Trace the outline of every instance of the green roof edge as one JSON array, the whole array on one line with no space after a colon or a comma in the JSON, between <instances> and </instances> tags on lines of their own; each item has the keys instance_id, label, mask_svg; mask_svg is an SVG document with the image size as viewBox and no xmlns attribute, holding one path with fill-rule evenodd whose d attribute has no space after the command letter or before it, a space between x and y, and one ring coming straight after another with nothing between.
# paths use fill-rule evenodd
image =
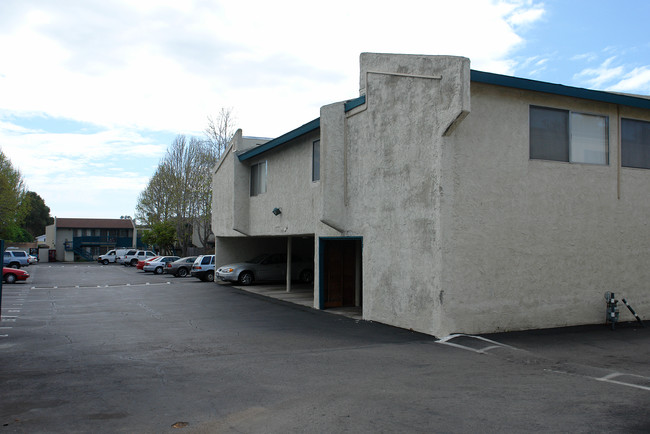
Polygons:
<instances>
[{"instance_id":1,"label":"green roof edge","mask_svg":"<svg viewBox=\"0 0 650 434\"><path fill-rule=\"evenodd\" d=\"M621 94L604 91L586 89L515 77L475 70L471 70L471 81L476 82L513 88L596 101L645 109L650 109L650 98L639 96ZM311 121L264 144L238 155L239 161L245 161L284 144L320 128L320 117ZM365 103L367 98L363 95L357 98L349 100L344 103L344 108L347 112Z\"/></svg>"}]
</instances>

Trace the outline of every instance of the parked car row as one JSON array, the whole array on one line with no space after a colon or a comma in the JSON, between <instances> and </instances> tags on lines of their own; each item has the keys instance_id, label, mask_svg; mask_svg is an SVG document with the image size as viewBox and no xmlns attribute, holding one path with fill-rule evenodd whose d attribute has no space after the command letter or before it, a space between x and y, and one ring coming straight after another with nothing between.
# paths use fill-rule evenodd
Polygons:
<instances>
[{"instance_id":1,"label":"parked car row","mask_svg":"<svg viewBox=\"0 0 650 434\"><path fill-rule=\"evenodd\" d=\"M170 274L180 278L190 275L204 281L212 282L216 279L243 285L250 285L257 282L277 282L286 280L287 270L287 255L277 253L260 255L246 261L215 267L215 255L203 255L196 257L161 256L151 251L131 249L122 251L116 250L99 257L98 262L105 264L112 262L121 263L126 266L134 266L140 270L157 274ZM291 271L292 279L304 283L312 283L314 275L313 268L313 261L297 256L292 257ZM111 261L111 257L116 258Z\"/></svg>"},{"instance_id":2,"label":"parked car row","mask_svg":"<svg viewBox=\"0 0 650 434\"><path fill-rule=\"evenodd\" d=\"M156 274L170 274L176 277L185 277L191 275L196 277L204 281L214 281L214 255L190 256L186 257L158 255L152 251L132 249L116 249L110 251L103 255L99 256L98 262L107 265L111 263L123 264L125 266L134 266L139 270ZM196 262L198 267L194 270L194 266ZM207 264L203 264L207 258ZM208 269L210 264L212 269Z\"/></svg>"}]
</instances>

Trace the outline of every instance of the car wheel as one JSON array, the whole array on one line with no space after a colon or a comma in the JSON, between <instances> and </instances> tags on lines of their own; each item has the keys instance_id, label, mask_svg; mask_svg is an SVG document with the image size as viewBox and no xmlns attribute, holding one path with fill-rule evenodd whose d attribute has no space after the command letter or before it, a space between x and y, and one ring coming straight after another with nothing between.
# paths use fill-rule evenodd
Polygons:
<instances>
[{"instance_id":1,"label":"car wheel","mask_svg":"<svg viewBox=\"0 0 650 434\"><path fill-rule=\"evenodd\" d=\"M179 277L186 277L188 274L188 272L186 268L180 267L182 268L179 268L176 274Z\"/></svg>"},{"instance_id":2,"label":"car wheel","mask_svg":"<svg viewBox=\"0 0 650 434\"><path fill-rule=\"evenodd\" d=\"M214 271L209 271L206 275L206 281L210 282L214 282Z\"/></svg>"},{"instance_id":3,"label":"car wheel","mask_svg":"<svg viewBox=\"0 0 650 434\"><path fill-rule=\"evenodd\" d=\"M163 268L161 267L156 267L154 271L155 271L155 274L163 274Z\"/></svg>"},{"instance_id":4,"label":"car wheel","mask_svg":"<svg viewBox=\"0 0 650 434\"><path fill-rule=\"evenodd\" d=\"M313 271L308 269L305 269L300 273L299 278L300 282L303 283L312 283L313 281Z\"/></svg>"},{"instance_id":5,"label":"car wheel","mask_svg":"<svg viewBox=\"0 0 650 434\"><path fill-rule=\"evenodd\" d=\"M252 273L248 271L243 271L239 276L238 280L240 284L245 285L251 285L254 281L254 277Z\"/></svg>"},{"instance_id":6,"label":"car wheel","mask_svg":"<svg viewBox=\"0 0 650 434\"><path fill-rule=\"evenodd\" d=\"M20 269L20 264L15 262L9 265L10 268L16 269Z\"/></svg>"},{"instance_id":7,"label":"car wheel","mask_svg":"<svg viewBox=\"0 0 650 434\"><path fill-rule=\"evenodd\" d=\"M130 265L133 266L137 266L138 260L136 259L134 259L130 261Z\"/></svg>"},{"instance_id":8,"label":"car wheel","mask_svg":"<svg viewBox=\"0 0 650 434\"><path fill-rule=\"evenodd\" d=\"M15 275L13 274L7 274L4 278L5 282L9 284L11 284L15 283L17 279Z\"/></svg>"},{"instance_id":9,"label":"car wheel","mask_svg":"<svg viewBox=\"0 0 650 434\"><path fill-rule=\"evenodd\" d=\"M109 260L108 259L104 259L102 262L103 265L107 265L109 264Z\"/></svg>"}]
</instances>

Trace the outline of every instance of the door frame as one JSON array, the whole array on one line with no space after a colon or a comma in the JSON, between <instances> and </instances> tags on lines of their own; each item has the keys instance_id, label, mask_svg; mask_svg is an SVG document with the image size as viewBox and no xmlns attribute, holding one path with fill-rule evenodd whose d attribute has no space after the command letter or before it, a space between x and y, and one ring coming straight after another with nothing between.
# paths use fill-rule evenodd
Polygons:
<instances>
[{"instance_id":1,"label":"door frame","mask_svg":"<svg viewBox=\"0 0 650 434\"><path fill-rule=\"evenodd\" d=\"M363 243L363 236L346 236L344 237L318 237L318 252L319 256L318 263L318 267L319 271L318 276L319 307L320 311L325 309L325 261L325 246L327 242L346 241L358 241L359 251L357 259L358 263L356 267L355 277L358 287L354 298L358 300L358 305L362 307L363 281L362 277Z\"/></svg>"}]
</instances>

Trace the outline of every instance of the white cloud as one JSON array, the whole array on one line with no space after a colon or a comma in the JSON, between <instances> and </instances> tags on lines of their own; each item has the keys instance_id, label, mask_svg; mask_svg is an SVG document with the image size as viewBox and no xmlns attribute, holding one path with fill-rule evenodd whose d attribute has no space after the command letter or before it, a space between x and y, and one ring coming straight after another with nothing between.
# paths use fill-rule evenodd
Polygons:
<instances>
[{"instance_id":1,"label":"white cloud","mask_svg":"<svg viewBox=\"0 0 650 434\"><path fill-rule=\"evenodd\" d=\"M570 60L575 61L585 61L589 62L597 60L598 56L594 53L593 52L591 53L583 53L575 55L570 58Z\"/></svg>"},{"instance_id":2,"label":"white cloud","mask_svg":"<svg viewBox=\"0 0 650 434\"><path fill-rule=\"evenodd\" d=\"M620 81L610 86L609 90L621 92L641 92L644 94L650 94L650 66L644 66L642 67L638 67L627 73L623 77Z\"/></svg>"},{"instance_id":3,"label":"white cloud","mask_svg":"<svg viewBox=\"0 0 650 434\"><path fill-rule=\"evenodd\" d=\"M139 192L143 190L151 173L166 150L166 144L156 143L134 131L116 129L89 134L55 134L21 127L3 120L0 124L0 148L20 171L26 181L27 188L38 193L52 210L53 215L61 217L107 217L133 213ZM112 212L116 208L120 210L117 214Z\"/></svg>"},{"instance_id":4,"label":"white cloud","mask_svg":"<svg viewBox=\"0 0 650 434\"><path fill-rule=\"evenodd\" d=\"M512 11L507 18L508 23L514 26L525 26L530 25L542 19L546 12L542 4L536 4L530 0L525 0L523 1L517 1L509 2L512 9Z\"/></svg>"},{"instance_id":5,"label":"white cloud","mask_svg":"<svg viewBox=\"0 0 650 434\"><path fill-rule=\"evenodd\" d=\"M84 167L111 167L121 154L128 158L142 157L143 165L133 169L131 190L143 188L167 145L147 138L149 131L201 135L208 116L216 114L223 107L231 107L246 135L274 137L318 116L320 105L358 96L358 57L362 51L461 55L471 58L473 68L504 74L512 73L517 63L509 57L524 42L517 29L540 20L544 13L543 5L529 0L476 0L438 1L404 0L398 4L384 0L333 0L317 5L296 0L263 1L259 0L118 1L90 0L83 1L3 0L0 4L0 111L16 117L38 115L93 124L104 131L91 134L57 134L21 128L8 118L0 119L0 145L25 175L30 188L40 193L47 190L49 197L94 200L108 182L104 175L84 171ZM111 200L127 194L121 180L125 174L118 170L109 180L120 191ZM47 203L56 210L71 206L71 202ZM133 209L120 210L117 214L133 214ZM137 197L139 189L128 196ZM78 195L74 187L85 191Z\"/></svg>"},{"instance_id":6,"label":"white cloud","mask_svg":"<svg viewBox=\"0 0 650 434\"><path fill-rule=\"evenodd\" d=\"M607 83L618 77L622 76L624 70L624 66L613 66L616 59L616 57L610 57L598 67L594 68L587 68L576 74L574 78L585 81L589 86L594 88L603 89Z\"/></svg>"},{"instance_id":7,"label":"white cloud","mask_svg":"<svg viewBox=\"0 0 650 434\"><path fill-rule=\"evenodd\" d=\"M644 94L650 94L650 66L633 66L623 63L618 56L611 56L605 60L602 64L594 68L586 68L574 76L576 80L585 82L589 87L611 91Z\"/></svg>"},{"instance_id":8,"label":"white cloud","mask_svg":"<svg viewBox=\"0 0 650 434\"><path fill-rule=\"evenodd\" d=\"M314 11L298 0L260 1L230 1L194 1L179 3L87 1L80 5L40 2L28 4L11 32L0 32L1 53L6 62L1 71L0 90L3 107L20 112L35 111L111 126L122 125L196 133L202 131L206 116L225 106L235 107L249 126L259 123L266 128L278 124L277 119L253 118L252 105L271 108L334 98L355 97L359 52L366 51L464 55L471 58L475 66L504 73L511 71L514 64L506 57L522 41L512 26L538 20L544 10L529 1L428 2L404 0L397 9L392 2L331 0L327 6ZM274 99L274 87L289 87L284 100ZM255 89L256 99L242 99L241 94ZM339 92L322 91L329 86L337 86ZM270 134L282 132L270 127Z\"/></svg>"}]
</instances>

